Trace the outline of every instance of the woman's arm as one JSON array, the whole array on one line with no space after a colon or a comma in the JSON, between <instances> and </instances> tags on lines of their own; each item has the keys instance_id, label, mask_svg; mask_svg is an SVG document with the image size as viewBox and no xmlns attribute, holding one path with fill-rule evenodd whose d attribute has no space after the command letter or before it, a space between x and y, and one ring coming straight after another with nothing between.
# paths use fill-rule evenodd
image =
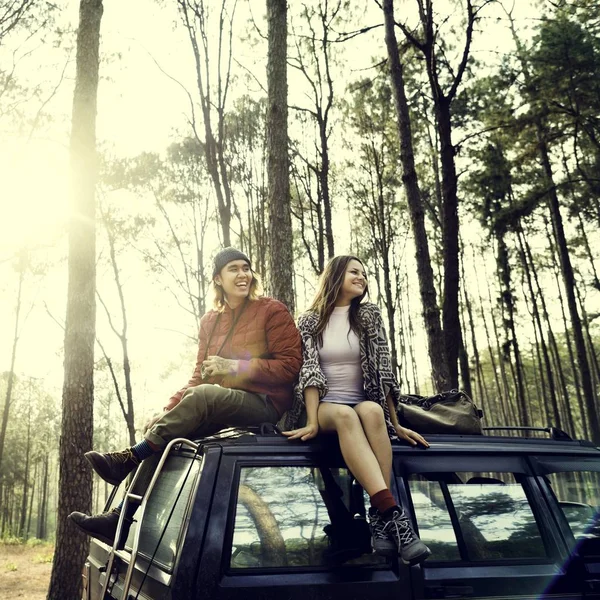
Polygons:
<instances>
[{"instance_id":1,"label":"woman's arm","mask_svg":"<svg viewBox=\"0 0 600 600\"><path fill-rule=\"evenodd\" d=\"M297 429L281 432L291 440L298 439L302 441L306 441L313 438L317 435L319 430L318 419L319 393L318 388L311 386L304 389L304 398L306 406L307 418L307 422L306 426Z\"/></svg>"},{"instance_id":2,"label":"woman's arm","mask_svg":"<svg viewBox=\"0 0 600 600\"><path fill-rule=\"evenodd\" d=\"M429 447L429 444L421 435L414 431L404 427L399 424L395 405L390 394L387 394L386 400L390 416L390 420L399 438L406 441L410 444L414 446L418 443L422 444L425 448Z\"/></svg>"}]
</instances>

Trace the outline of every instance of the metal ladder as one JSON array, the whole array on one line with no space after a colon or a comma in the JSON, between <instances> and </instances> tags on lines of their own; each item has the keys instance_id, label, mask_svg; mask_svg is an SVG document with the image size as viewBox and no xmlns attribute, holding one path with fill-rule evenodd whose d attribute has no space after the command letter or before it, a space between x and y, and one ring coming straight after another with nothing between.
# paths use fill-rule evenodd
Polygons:
<instances>
[{"instance_id":1,"label":"metal ladder","mask_svg":"<svg viewBox=\"0 0 600 600\"><path fill-rule=\"evenodd\" d=\"M165 448L147 489L142 496L128 491L134 489L139 473L139 467L136 472L125 495L118 522L114 541L106 564L105 577L101 596L102 600L107 600L107 593L111 583L113 566L115 558L125 562L129 561L123 585L121 600L129 600L128 594L138 551L141 528L148 499L164 466L166 460L172 448L179 444L188 446L194 450L198 450L198 444L184 438L177 438L169 442ZM125 518L130 501L139 503L138 524L135 533L131 553L117 548L121 535ZM113 584L117 583L118 577L117 571Z\"/></svg>"}]
</instances>

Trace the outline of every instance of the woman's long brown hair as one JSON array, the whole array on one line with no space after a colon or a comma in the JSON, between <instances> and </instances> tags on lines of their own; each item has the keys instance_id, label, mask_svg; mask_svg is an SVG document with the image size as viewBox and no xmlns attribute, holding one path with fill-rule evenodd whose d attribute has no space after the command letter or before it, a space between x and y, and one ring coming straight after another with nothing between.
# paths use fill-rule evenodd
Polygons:
<instances>
[{"instance_id":1,"label":"woman's long brown hair","mask_svg":"<svg viewBox=\"0 0 600 600\"><path fill-rule=\"evenodd\" d=\"M356 260L364 267L362 261L354 255L341 255L333 258L328 262L320 278L316 295L308 311L318 314L318 325L316 331L318 344L323 345L323 333L327 325L344 282L347 267L350 261ZM351 301L349 312L349 319L350 329L360 336L362 332L362 326L358 315L360 303L369 291L367 284L363 293Z\"/></svg>"}]
</instances>

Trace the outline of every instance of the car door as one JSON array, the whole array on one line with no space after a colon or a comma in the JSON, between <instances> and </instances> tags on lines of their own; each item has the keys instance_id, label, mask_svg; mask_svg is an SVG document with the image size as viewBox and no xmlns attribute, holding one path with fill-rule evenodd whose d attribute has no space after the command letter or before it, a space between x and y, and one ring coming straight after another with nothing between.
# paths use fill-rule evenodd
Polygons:
<instances>
[{"instance_id":1,"label":"car door","mask_svg":"<svg viewBox=\"0 0 600 600\"><path fill-rule=\"evenodd\" d=\"M425 453L398 455L393 459L402 502L412 509L421 539L431 547L432 555L421 567L422 579L421 598L469 598L506 597L537 598L546 594L559 598L573 597L574 587L569 581L565 566L567 551L556 528L552 526L552 516L527 461L523 456L481 451L459 452L455 444L432 448Z\"/></svg>"},{"instance_id":2,"label":"car door","mask_svg":"<svg viewBox=\"0 0 600 600\"><path fill-rule=\"evenodd\" d=\"M592 451L587 456L539 455L531 458L532 467L537 477L538 484L548 500L548 505L565 540L571 557L568 566L573 578L579 584L579 592L587 598L600 597L600 452Z\"/></svg>"},{"instance_id":3,"label":"car door","mask_svg":"<svg viewBox=\"0 0 600 600\"><path fill-rule=\"evenodd\" d=\"M197 588L197 599L249 600L256 598L267 600L345 599L366 600L400 598L412 600L408 569L398 567L398 561L376 556L370 553L370 537L364 517L364 498L361 489L357 490L340 457L325 463L316 456L270 453L263 456L223 455L215 494L218 499L219 515L214 502L199 572L202 585Z\"/></svg>"}]
</instances>

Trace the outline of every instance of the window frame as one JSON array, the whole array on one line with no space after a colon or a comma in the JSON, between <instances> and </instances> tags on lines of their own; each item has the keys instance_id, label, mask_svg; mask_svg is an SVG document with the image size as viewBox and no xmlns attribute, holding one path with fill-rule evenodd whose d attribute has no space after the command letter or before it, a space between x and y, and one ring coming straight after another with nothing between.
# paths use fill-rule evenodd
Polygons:
<instances>
[{"instance_id":1,"label":"window frame","mask_svg":"<svg viewBox=\"0 0 600 600\"><path fill-rule=\"evenodd\" d=\"M285 566L279 567L232 567L231 562L233 551L233 541L235 529L235 521L241 473L242 468L255 467L263 468L270 467L279 467L338 468L349 469L344 463L337 460L335 456L329 457L318 455L316 460L304 457L287 456L274 458L239 458L235 462L231 488L232 490L227 511L227 525L225 529L222 562L222 573L228 577L236 577L281 574L326 573L331 572L333 567L329 565ZM335 567L335 571L343 571L356 570L364 573L385 572L392 571L397 574L398 570L397 561L389 557L384 564L376 565L350 565L342 564ZM392 489L397 485L392 481Z\"/></svg>"},{"instance_id":2,"label":"window frame","mask_svg":"<svg viewBox=\"0 0 600 600\"><path fill-rule=\"evenodd\" d=\"M569 472L593 472L600 473L600 452L599 455L586 457L558 455L535 455L528 458L533 470L537 484L544 493L549 510L562 536L567 555L577 549L578 541L575 537L566 516L560 507L558 498L553 488L546 479L546 475Z\"/></svg>"},{"instance_id":3,"label":"window frame","mask_svg":"<svg viewBox=\"0 0 600 600\"><path fill-rule=\"evenodd\" d=\"M167 461L186 459L190 460L192 465L195 461L200 463L196 475L191 475L195 479L192 483L191 489L183 510L183 516L176 539L176 549L171 565L167 565L160 561L155 556L152 562L152 569L156 569L170 578L172 577L177 568L183 548L183 543L186 537L190 522L192 510L199 485L202 478L202 474L205 462L203 454L194 455L193 453L178 452L168 457ZM145 552L138 546L136 561L142 559L146 565L150 564L151 555ZM144 521L151 515L146 508L144 516ZM125 545L125 550L131 553L131 546ZM186 464L182 472L189 468L189 464ZM141 526L142 522L138 521L136 526ZM156 488L156 484L153 491L153 493Z\"/></svg>"},{"instance_id":4,"label":"window frame","mask_svg":"<svg viewBox=\"0 0 600 600\"><path fill-rule=\"evenodd\" d=\"M540 565L554 565L565 559L546 520L549 516L544 509L545 504L540 493L536 488L537 482L525 456L517 455L476 457L452 453L438 456L435 460L416 457L404 458L400 456L394 456L394 467L401 501L411 512L418 532L418 525L408 477L412 474L454 474L464 472L484 473L489 472L497 472L512 473L516 481L522 486L534 519L538 528L546 556L538 558L509 558L478 560L470 560L463 532L458 521L458 515L446 483L439 477L438 481L444 497L456 539L460 560L436 561L433 555L423 564L423 568L494 567ZM487 470L481 470L483 459Z\"/></svg>"}]
</instances>

